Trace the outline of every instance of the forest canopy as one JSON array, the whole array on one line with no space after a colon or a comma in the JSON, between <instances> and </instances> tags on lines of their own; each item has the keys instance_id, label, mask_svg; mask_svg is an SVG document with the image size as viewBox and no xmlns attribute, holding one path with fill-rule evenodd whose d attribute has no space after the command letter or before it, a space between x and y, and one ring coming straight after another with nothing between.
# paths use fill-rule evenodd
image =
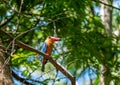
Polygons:
<instances>
[{"instance_id":1,"label":"forest canopy","mask_svg":"<svg viewBox=\"0 0 120 85\"><path fill-rule=\"evenodd\" d=\"M85 84L94 85L99 85L97 84L106 85L119 85L120 75L119 68L120 64L119 51L120 53L119 44L120 18L120 5L119 1L115 0L68 0L70 1L64 0L7 0L0 0L0 58L1 56L0 63L0 69L4 70L0 74L5 74L9 72L12 77L7 76L13 81L11 85L31 84L36 85L72 85L72 78L75 79L76 85L87 85ZM40 52L45 40L48 36L52 36L61 38L61 41L54 43L54 47L52 51L51 57ZM42 62L40 58L41 55L45 55L46 57L50 57L45 67L45 72L41 71ZM2 76L0 81L2 81ZM81 83L84 82L86 81L86 83Z\"/></svg>"}]
</instances>

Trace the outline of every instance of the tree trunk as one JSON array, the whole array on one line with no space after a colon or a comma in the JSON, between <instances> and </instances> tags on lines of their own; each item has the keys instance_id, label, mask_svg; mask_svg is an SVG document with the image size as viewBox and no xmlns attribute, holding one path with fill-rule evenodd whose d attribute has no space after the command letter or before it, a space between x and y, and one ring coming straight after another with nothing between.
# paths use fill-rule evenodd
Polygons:
<instances>
[{"instance_id":1,"label":"tree trunk","mask_svg":"<svg viewBox=\"0 0 120 85\"><path fill-rule=\"evenodd\" d=\"M2 47L2 41L0 37L0 85L14 85L12 79L10 68L8 64L5 65L4 62L5 62L5 58L4 53Z\"/></svg>"},{"instance_id":2,"label":"tree trunk","mask_svg":"<svg viewBox=\"0 0 120 85\"><path fill-rule=\"evenodd\" d=\"M114 1L110 0L101 0L101 2L103 2L101 5L101 9L100 10L102 22L106 29L105 31L108 35L112 35L112 7L104 5L107 4L112 5L112 2ZM103 4L104 2L106 4Z\"/></svg>"},{"instance_id":3,"label":"tree trunk","mask_svg":"<svg viewBox=\"0 0 120 85\"><path fill-rule=\"evenodd\" d=\"M110 85L111 77L110 71L108 66L103 64L101 67L101 72L100 85Z\"/></svg>"},{"instance_id":4,"label":"tree trunk","mask_svg":"<svg viewBox=\"0 0 120 85\"><path fill-rule=\"evenodd\" d=\"M101 0L101 2L103 2L101 5L101 18L102 22L106 29L105 28L105 32L108 36L112 36L112 7L104 5L107 4L112 5L112 0ZM101 66L101 72L100 85L110 85L110 68L107 63L108 62L104 62ZM109 55L110 56L105 56L106 58L111 56ZM108 48L109 50L112 48ZM103 4L104 2L106 4Z\"/></svg>"}]
</instances>

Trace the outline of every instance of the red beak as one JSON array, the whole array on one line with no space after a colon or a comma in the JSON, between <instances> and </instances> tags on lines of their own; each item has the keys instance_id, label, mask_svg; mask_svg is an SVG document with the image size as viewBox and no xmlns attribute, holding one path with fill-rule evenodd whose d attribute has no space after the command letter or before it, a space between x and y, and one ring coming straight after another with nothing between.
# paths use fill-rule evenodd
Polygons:
<instances>
[{"instance_id":1,"label":"red beak","mask_svg":"<svg viewBox=\"0 0 120 85\"><path fill-rule=\"evenodd\" d=\"M53 42L60 41L62 39L54 37L49 36L51 37L47 37Z\"/></svg>"}]
</instances>

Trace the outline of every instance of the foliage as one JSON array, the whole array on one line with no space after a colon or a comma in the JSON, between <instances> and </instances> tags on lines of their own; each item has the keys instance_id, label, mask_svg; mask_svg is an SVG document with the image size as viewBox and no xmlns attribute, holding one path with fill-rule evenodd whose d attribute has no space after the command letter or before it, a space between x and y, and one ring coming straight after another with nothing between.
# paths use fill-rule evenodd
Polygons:
<instances>
[{"instance_id":1,"label":"foliage","mask_svg":"<svg viewBox=\"0 0 120 85\"><path fill-rule=\"evenodd\" d=\"M99 14L95 13L95 10L90 9L92 8L99 7L99 2L95 2L90 0L68 0L70 1L64 0L12 0L8 1L2 0L4 1L0 1L0 13L1 11L0 18L0 22L2 23L7 19L11 18L13 15L13 18L4 26L1 29L11 34L15 37L15 39L19 40L40 50L42 46L43 42L47 36L53 36L57 35L57 36L62 38L62 40L59 44L55 46L55 50L52 55L54 59L62 65L75 76L78 78L84 73L86 69L91 68L91 69L95 69L95 74L99 76L94 80L95 85L99 84L100 69L100 65L103 64L107 64L110 68L111 74L115 72L119 74L120 59L119 58L119 36L107 36L105 33L105 27L102 25ZM41 61L40 59L39 61L39 55L36 54L32 52L27 51L18 47L14 47L15 51L15 53L12 57L11 64L13 68L15 67L20 68L18 67L22 66L26 68L22 74L25 76L29 76L32 69L32 71L36 70L40 71ZM46 67L49 77L45 78L46 82L48 82L53 79L53 82L57 81L59 77L56 78L57 73L54 67L49 62ZM114 24L113 26L114 30L118 29L120 28L119 23L119 14L120 13L115 10L113 14L113 18L115 18ZM12 45L12 44L6 42L7 38L6 36L0 34L0 38L2 36L3 41L6 48L11 49ZM117 82L119 81L119 77L115 75L112 75L111 80L113 80ZM40 72L41 74L46 75L42 77L45 77L47 75ZM60 83L65 83L65 81L61 81ZM91 12L94 11L94 13ZM62 77L64 77L63 74ZM54 75L49 75L52 74Z\"/></svg>"}]
</instances>

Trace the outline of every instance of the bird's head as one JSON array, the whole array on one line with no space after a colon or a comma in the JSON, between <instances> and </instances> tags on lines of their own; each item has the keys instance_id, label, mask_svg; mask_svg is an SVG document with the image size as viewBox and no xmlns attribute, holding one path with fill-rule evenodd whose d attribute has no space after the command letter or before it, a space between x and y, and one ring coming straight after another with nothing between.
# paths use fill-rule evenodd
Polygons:
<instances>
[{"instance_id":1,"label":"bird's head","mask_svg":"<svg viewBox=\"0 0 120 85\"><path fill-rule=\"evenodd\" d=\"M60 38L56 38L56 37L49 36L48 38L51 42L55 43L54 42L62 40Z\"/></svg>"}]
</instances>

